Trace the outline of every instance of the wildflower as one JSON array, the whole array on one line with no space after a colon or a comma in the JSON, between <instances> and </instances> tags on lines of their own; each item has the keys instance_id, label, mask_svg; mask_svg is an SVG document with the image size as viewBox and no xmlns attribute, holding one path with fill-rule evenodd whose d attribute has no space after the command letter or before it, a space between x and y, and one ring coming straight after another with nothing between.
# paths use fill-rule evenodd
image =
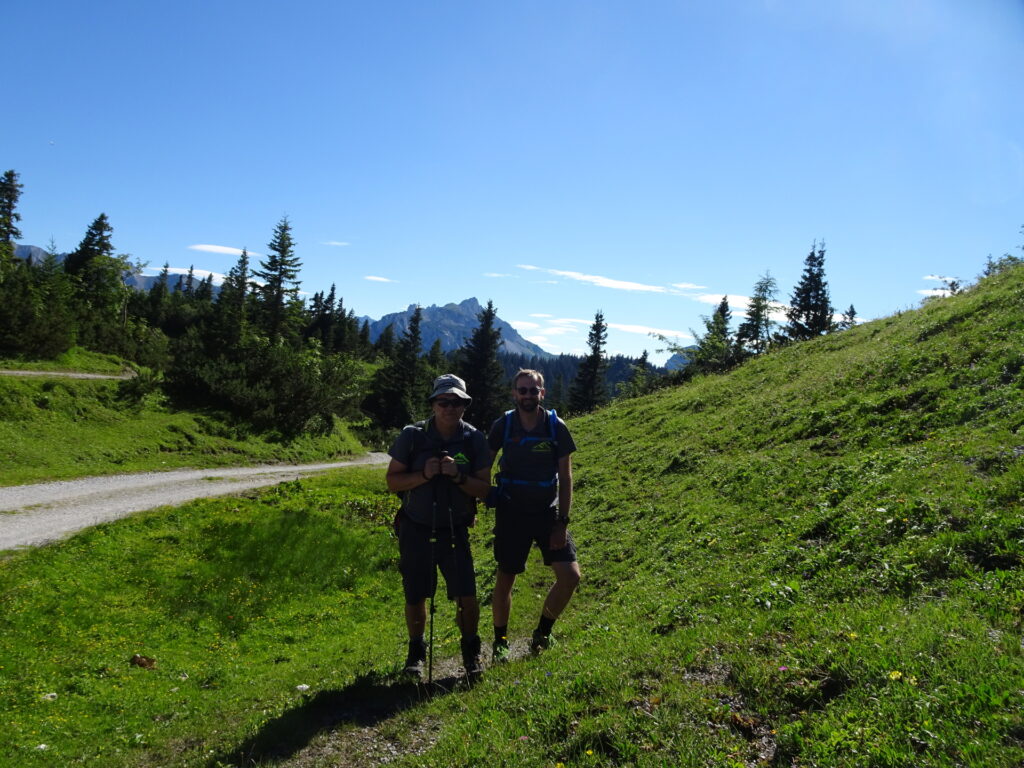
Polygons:
<instances>
[{"instance_id":1,"label":"wildflower","mask_svg":"<svg viewBox=\"0 0 1024 768\"><path fill-rule=\"evenodd\" d=\"M915 676L911 676L907 678L906 677L906 682L912 686L917 686L918 682L917 678Z\"/></svg>"},{"instance_id":2,"label":"wildflower","mask_svg":"<svg viewBox=\"0 0 1024 768\"><path fill-rule=\"evenodd\" d=\"M519 741L528 741L529 739L529 737L525 735L519 737Z\"/></svg>"},{"instance_id":3,"label":"wildflower","mask_svg":"<svg viewBox=\"0 0 1024 768\"><path fill-rule=\"evenodd\" d=\"M40 744L35 748L38 750L42 751L48 749L48 745L46 744Z\"/></svg>"},{"instance_id":4,"label":"wildflower","mask_svg":"<svg viewBox=\"0 0 1024 768\"><path fill-rule=\"evenodd\" d=\"M48 693L44 694L40 697L42 700L51 701L58 699L58 693Z\"/></svg>"},{"instance_id":5,"label":"wildflower","mask_svg":"<svg viewBox=\"0 0 1024 768\"><path fill-rule=\"evenodd\" d=\"M790 667L786 666L779 666L779 671L788 671Z\"/></svg>"},{"instance_id":6,"label":"wildflower","mask_svg":"<svg viewBox=\"0 0 1024 768\"><path fill-rule=\"evenodd\" d=\"M310 686L306 684L300 684L296 686L296 690L303 692L310 690Z\"/></svg>"},{"instance_id":7,"label":"wildflower","mask_svg":"<svg viewBox=\"0 0 1024 768\"><path fill-rule=\"evenodd\" d=\"M591 749L586 750L586 752L587 756L593 755L593 750Z\"/></svg>"},{"instance_id":8,"label":"wildflower","mask_svg":"<svg viewBox=\"0 0 1024 768\"><path fill-rule=\"evenodd\" d=\"M889 673L889 678L894 681L902 678L902 673L898 670L894 670Z\"/></svg>"},{"instance_id":9,"label":"wildflower","mask_svg":"<svg viewBox=\"0 0 1024 768\"><path fill-rule=\"evenodd\" d=\"M852 640L855 640L859 638L859 637L858 633L854 632L850 632L849 634L848 632L848 638Z\"/></svg>"}]
</instances>

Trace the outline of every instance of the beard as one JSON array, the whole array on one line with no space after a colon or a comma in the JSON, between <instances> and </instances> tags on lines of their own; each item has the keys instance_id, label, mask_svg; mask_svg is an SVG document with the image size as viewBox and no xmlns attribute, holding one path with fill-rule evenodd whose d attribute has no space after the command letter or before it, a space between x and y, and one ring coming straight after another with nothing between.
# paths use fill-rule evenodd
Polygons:
<instances>
[{"instance_id":1,"label":"beard","mask_svg":"<svg viewBox=\"0 0 1024 768\"><path fill-rule=\"evenodd\" d=\"M527 412L532 412L537 410L540 405L540 402L538 398L526 398L518 401L518 407Z\"/></svg>"}]
</instances>

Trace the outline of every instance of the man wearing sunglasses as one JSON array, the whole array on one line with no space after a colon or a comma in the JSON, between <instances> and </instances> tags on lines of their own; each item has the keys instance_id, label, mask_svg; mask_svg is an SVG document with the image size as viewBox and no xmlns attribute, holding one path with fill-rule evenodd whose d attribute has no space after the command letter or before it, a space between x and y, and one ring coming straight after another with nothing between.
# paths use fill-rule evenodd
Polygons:
<instances>
[{"instance_id":1,"label":"man wearing sunglasses","mask_svg":"<svg viewBox=\"0 0 1024 768\"><path fill-rule=\"evenodd\" d=\"M538 625L532 635L530 650L535 653L550 647L552 626L570 600L580 580L574 540L567 529L572 498L571 455L577 448L564 422L552 411L545 411L542 406L545 393L543 375L538 371L523 368L514 376L512 396L516 407L491 425L487 440L492 458L501 453L497 483L494 550L498 568L492 603L495 638L493 648L493 660L500 663L509 657L508 627L513 587L518 574L523 572L533 543L539 547L545 564L552 567L556 579L546 597Z\"/></svg>"},{"instance_id":2,"label":"man wearing sunglasses","mask_svg":"<svg viewBox=\"0 0 1024 768\"><path fill-rule=\"evenodd\" d=\"M477 497L485 497L490 489L490 456L483 433L461 419L471 401L462 379L450 373L436 378L429 400L432 412L428 420L404 427L389 451L391 459L386 476L388 490L400 494L403 500L397 523L409 648L404 671L410 676L421 677L426 659L426 597L435 598L438 568L446 581L448 598L457 602L456 623L462 635L462 655L467 677L474 680L482 671L478 630L479 607L476 595L475 573L468 537L468 526L472 525Z\"/></svg>"}]
</instances>

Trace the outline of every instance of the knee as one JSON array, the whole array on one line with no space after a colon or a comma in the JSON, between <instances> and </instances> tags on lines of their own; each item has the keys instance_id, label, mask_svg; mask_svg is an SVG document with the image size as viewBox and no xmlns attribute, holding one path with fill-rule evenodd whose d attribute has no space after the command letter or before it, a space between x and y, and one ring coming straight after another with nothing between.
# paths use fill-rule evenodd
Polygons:
<instances>
[{"instance_id":1,"label":"knee","mask_svg":"<svg viewBox=\"0 0 1024 768\"><path fill-rule=\"evenodd\" d=\"M564 587L575 591L581 580L581 573L578 568L573 568L573 569L560 572L557 579Z\"/></svg>"}]
</instances>

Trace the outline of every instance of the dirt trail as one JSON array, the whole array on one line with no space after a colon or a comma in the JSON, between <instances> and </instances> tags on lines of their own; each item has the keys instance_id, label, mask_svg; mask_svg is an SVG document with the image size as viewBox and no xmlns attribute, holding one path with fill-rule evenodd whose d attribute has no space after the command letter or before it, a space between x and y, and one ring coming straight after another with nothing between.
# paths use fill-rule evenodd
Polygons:
<instances>
[{"instance_id":1,"label":"dirt trail","mask_svg":"<svg viewBox=\"0 0 1024 768\"><path fill-rule=\"evenodd\" d=\"M169 471L107 476L20 486L0 487L0 550L44 544L90 526L156 507L181 504L195 499L225 495L296 479L336 468L364 464L383 464L389 459L384 453L371 453L348 461L302 465L268 465L252 467Z\"/></svg>"}]
</instances>

